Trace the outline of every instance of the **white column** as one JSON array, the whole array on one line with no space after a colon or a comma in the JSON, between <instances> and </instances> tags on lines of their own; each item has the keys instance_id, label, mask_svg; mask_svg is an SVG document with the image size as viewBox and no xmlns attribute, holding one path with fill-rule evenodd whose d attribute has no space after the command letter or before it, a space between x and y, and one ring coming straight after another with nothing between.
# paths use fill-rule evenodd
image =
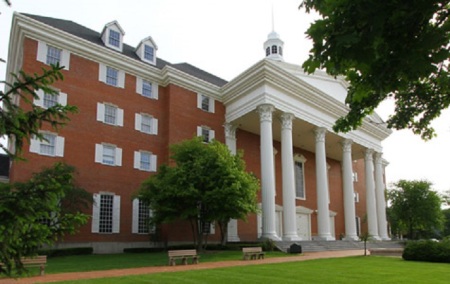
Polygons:
<instances>
[{"instance_id":1,"label":"white column","mask_svg":"<svg viewBox=\"0 0 450 284\"><path fill-rule=\"evenodd\" d=\"M377 211L378 229L379 235L382 240L390 240L387 229L386 211L385 190L385 185L383 179L383 164L382 153L377 152L375 155L375 187L376 197Z\"/></svg>"},{"instance_id":2,"label":"white column","mask_svg":"<svg viewBox=\"0 0 450 284\"><path fill-rule=\"evenodd\" d=\"M262 199L262 233L261 238L276 240L280 240L276 233L275 226L275 187L274 164L273 146L272 125L272 113L275 108L271 105L260 105L257 109L260 116L260 141L261 163L261 177Z\"/></svg>"},{"instance_id":3,"label":"white column","mask_svg":"<svg viewBox=\"0 0 450 284\"><path fill-rule=\"evenodd\" d=\"M376 208L375 185L374 175L373 154L373 149L367 149L365 152L365 169L366 191L366 205L368 228L368 232L372 239L380 240L378 233L377 212Z\"/></svg>"},{"instance_id":4,"label":"white column","mask_svg":"<svg viewBox=\"0 0 450 284\"><path fill-rule=\"evenodd\" d=\"M236 153L237 148L236 143L236 132L237 126L234 125L230 123L227 123L224 125L225 129L225 141L231 153L235 155ZM227 233L227 241L230 242L238 242L241 240L240 239L238 235L238 223L236 219L231 219L228 224Z\"/></svg>"},{"instance_id":5,"label":"white column","mask_svg":"<svg viewBox=\"0 0 450 284\"><path fill-rule=\"evenodd\" d=\"M352 148L351 148L353 141L350 139L346 139L342 141L342 168L343 184L344 206L345 230L345 240L357 240L359 239L357 235L356 228L355 203L354 193L353 178L352 155Z\"/></svg>"},{"instance_id":6,"label":"white column","mask_svg":"<svg viewBox=\"0 0 450 284\"><path fill-rule=\"evenodd\" d=\"M296 241L301 239L297 235L296 212L296 203L295 188L294 167L293 148L292 137L292 120L294 119L294 115L289 113L285 113L280 116L281 125L282 127L281 136L282 158L282 175L283 197L283 241Z\"/></svg>"},{"instance_id":7,"label":"white column","mask_svg":"<svg viewBox=\"0 0 450 284\"><path fill-rule=\"evenodd\" d=\"M334 240L335 238L331 235L330 230L330 216L328 204L328 184L327 165L326 161L325 140L326 128L320 127L315 129L315 144L316 174L317 208L318 231L318 235L314 239L323 240Z\"/></svg>"}]
</instances>

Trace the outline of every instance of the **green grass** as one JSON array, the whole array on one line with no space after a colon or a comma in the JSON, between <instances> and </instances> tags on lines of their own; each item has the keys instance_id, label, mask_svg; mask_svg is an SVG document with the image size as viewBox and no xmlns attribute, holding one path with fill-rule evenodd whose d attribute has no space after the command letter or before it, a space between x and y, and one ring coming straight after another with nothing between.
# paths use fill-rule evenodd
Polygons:
<instances>
[{"instance_id":1,"label":"green grass","mask_svg":"<svg viewBox=\"0 0 450 284\"><path fill-rule=\"evenodd\" d=\"M60 282L61 283L94 283L98 284L107 283L206 283L225 283L229 284L246 283L341 283L414 283L431 283L436 284L449 282L450 264L443 264L405 261L399 258L379 257L362 257L355 257L328 259L322 259L299 262L233 267L204 270L181 272L162 273L124 277Z\"/></svg>"}]
</instances>

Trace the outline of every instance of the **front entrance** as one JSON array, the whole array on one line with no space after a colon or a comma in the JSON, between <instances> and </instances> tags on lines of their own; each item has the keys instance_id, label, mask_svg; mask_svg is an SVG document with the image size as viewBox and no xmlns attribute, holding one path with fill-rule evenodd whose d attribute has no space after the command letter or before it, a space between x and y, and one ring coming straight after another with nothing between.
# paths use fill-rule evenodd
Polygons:
<instances>
[{"instance_id":1,"label":"front entrance","mask_svg":"<svg viewBox=\"0 0 450 284\"><path fill-rule=\"evenodd\" d=\"M310 227L310 215L306 214L297 213L296 216L297 233L301 240L311 240Z\"/></svg>"}]
</instances>

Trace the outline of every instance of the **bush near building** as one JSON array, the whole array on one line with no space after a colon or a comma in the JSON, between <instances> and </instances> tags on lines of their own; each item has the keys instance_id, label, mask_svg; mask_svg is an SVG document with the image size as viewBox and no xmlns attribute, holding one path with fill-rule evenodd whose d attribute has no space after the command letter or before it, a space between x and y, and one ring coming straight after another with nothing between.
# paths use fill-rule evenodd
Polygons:
<instances>
[{"instance_id":1,"label":"bush near building","mask_svg":"<svg viewBox=\"0 0 450 284\"><path fill-rule=\"evenodd\" d=\"M446 239L440 242L431 240L409 241L406 245L402 256L404 260L420 261L450 263L450 239Z\"/></svg>"}]
</instances>

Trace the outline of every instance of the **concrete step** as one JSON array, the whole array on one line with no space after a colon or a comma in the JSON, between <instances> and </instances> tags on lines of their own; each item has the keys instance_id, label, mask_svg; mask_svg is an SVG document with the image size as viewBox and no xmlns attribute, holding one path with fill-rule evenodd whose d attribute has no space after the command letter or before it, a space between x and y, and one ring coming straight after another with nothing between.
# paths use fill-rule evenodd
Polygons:
<instances>
[{"instance_id":1,"label":"concrete step","mask_svg":"<svg viewBox=\"0 0 450 284\"><path fill-rule=\"evenodd\" d=\"M358 241L301 241L293 242L279 241L281 242L276 242L276 246L282 251L287 252L290 246L294 243L301 246L303 252L329 251L343 250L347 250L364 249L364 242ZM403 242L393 241L370 241L366 243L368 249L373 248L404 248Z\"/></svg>"}]
</instances>

